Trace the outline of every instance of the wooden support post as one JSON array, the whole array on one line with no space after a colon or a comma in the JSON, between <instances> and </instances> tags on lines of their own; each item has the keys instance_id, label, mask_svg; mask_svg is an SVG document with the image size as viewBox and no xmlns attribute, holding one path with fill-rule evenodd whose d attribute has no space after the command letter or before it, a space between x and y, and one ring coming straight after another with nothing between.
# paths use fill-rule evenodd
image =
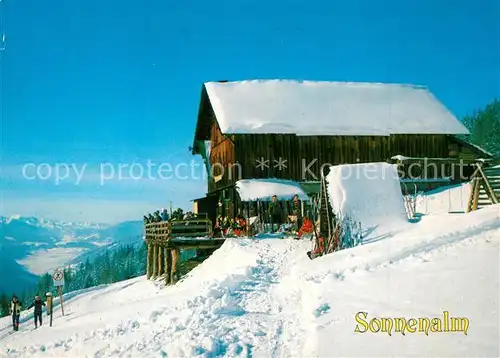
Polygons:
<instances>
[{"instance_id":1,"label":"wooden support post","mask_svg":"<svg viewBox=\"0 0 500 358\"><path fill-rule=\"evenodd\" d=\"M177 282L177 267L180 262L180 250L177 248L171 250L172 256L172 261L171 274L170 276L171 280L170 280L172 284Z\"/></svg>"},{"instance_id":2,"label":"wooden support post","mask_svg":"<svg viewBox=\"0 0 500 358\"><path fill-rule=\"evenodd\" d=\"M474 197L472 205L472 211L473 211L477 210L479 197L480 187L481 183L481 179L479 177L477 178L476 179L476 185L474 189Z\"/></svg>"},{"instance_id":3,"label":"wooden support post","mask_svg":"<svg viewBox=\"0 0 500 358\"><path fill-rule=\"evenodd\" d=\"M147 244L147 268L146 266L147 272L147 279L149 280L152 276L152 272L153 250L152 244L153 243L149 242Z\"/></svg>"},{"instance_id":4,"label":"wooden support post","mask_svg":"<svg viewBox=\"0 0 500 358\"><path fill-rule=\"evenodd\" d=\"M164 272L164 260L163 255L164 249L162 246L158 246L158 277L162 276Z\"/></svg>"},{"instance_id":5,"label":"wooden support post","mask_svg":"<svg viewBox=\"0 0 500 358\"><path fill-rule=\"evenodd\" d=\"M158 265L157 261L158 257L158 247L156 244L152 244L153 246L153 260L152 264L153 268L152 273L152 279L156 279L158 274Z\"/></svg>"},{"instance_id":6,"label":"wooden support post","mask_svg":"<svg viewBox=\"0 0 500 358\"><path fill-rule=\"evenodd\" d=\"M168 248L169 249L166 249L165 271L165 281L166 285L168 285L172 283L171 275L172 267L172 249Z\"/></svg>"},{"instance_id":7,"label":"wooden support post","mask_svg":"<svg viewBox=\"0 0 500 358\"><path fill-rule=\"evenodd\" d=\"M473 205L475 189L477 185L477 178L475 177L473 177L471 183L471 188L469 197L467 205L466 212L468 213L472 211L472 205Z\"/></svg>"},{"instance_id":8,"label":"wooden support post","mask_svg":"<svg viewBox=\"0 0 500 358\"><path fill-rule=\"evenodd\" d=\"M58 291L60 300L60 304L62 313L62 316L64 316L64 310L63 301L62 290L61 286L58 286Z\"/></svg>"},{"instance_id":9,"label":"wooden support post","mask_svg":"<svg viewBox=\"0 0 500 358\"><path fill-rule=\"evenodd\" d=\"M170 277L169 260L169 249L165 248L163 248L163 252L164 252L163 256L164 262L163 260L164 270L163 277L164 277L166 285L167 284L169 284Z\"/></svg>"}]
</instances>

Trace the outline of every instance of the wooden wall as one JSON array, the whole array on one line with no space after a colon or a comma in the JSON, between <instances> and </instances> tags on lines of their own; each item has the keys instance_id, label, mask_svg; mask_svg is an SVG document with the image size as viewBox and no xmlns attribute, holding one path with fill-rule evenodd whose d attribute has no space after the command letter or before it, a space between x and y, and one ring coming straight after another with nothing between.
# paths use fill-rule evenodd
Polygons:
<instances>
[{"instance_id":1,"label":"wooden wall","mask_svg":"<svg viewBox=\"0 0 500 358\"><path fill-rule=\"evenodd\" d=\"M215 180L209 182L208 192L212 192L229 186L239 179L262 178L277 178L301 181L313 181L320 180L320 170L321 166L355 163L382 162L390 162L393 155L401 155L409 157L445 158L456 157L456 143L451 136L443 135L402 135L380 136L299 136L291 134L265 134L253 135L249 134L223 135L220 130L215 120L210 133L212 145L210 160ZM265 167L258 167L260 159L267 160ZM280 169L277 164L281 159L284 166Z\"/></svg>"},{"instance_id":2,"label":"wooden wall","mask_svg":"<svg viewBox=\"0 0 500 358\"><path fill-rule=\"evenodd\" d=\"M407 135L381 136L300 136L284 134L272 134L268 135L234 135L234 155L235 161L241 169L242 178L264 178L271 177L301 181L308 180L319 180L321 165L325 166L351 163L386 162L393 156L397 154L414 157L421 157L425 156L434 158L447 157L449 153L447 136L443 135ZM269 168L260 168L256 165L261 158L268 161ZM280 170L277 164L281 157L286 167Z\"/></svg>"},{"instance_id":3,"label":"wooden wall","mask_svg":"<svg viewBox=\"0 0 500 358\"><path fill-rule=\"evenodd\" d=\"M235 147L231 138L222 134L216 122L215 122L211 129L210 135L211 147L210 157L211 173L213 176L213 180L208 181L208 192L211 192L216 189L226 186L234 181L232 179L233 175L228 175L229 171L234 168L235 158Z\"/></svg>"}]
</instances>

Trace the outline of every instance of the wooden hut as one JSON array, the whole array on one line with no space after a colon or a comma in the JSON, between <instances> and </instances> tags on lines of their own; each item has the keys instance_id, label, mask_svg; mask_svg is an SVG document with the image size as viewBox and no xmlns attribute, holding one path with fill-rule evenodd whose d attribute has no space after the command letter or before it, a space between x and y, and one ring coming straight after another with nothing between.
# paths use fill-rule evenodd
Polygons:
<instances>
[{"instance_id":1,"label":"wooden hut","mask_svg":"<svg viewBox=\"0 0 500 358\"><path fill-rule=\"evenodd\" d=\"M196 200L197 206L207 211L210 217L215 217L217 211L224 215L235 215L240 209L234 183L241 179L274 178L298 181L308 194L319 193L321 169L330 165L390 161L396 156L408 158L443 158L457 160L464 159L471 160L488 157L487 153L461 139L456 135L469 135L468 129L424 87L412 85L282 80L250 80L233 82L224 81L203 83L198 115L192 150L192 155L201 155L209 174L207 196ZM430 173L435 177L446 177L446 173Z\"/></svg>"}]
</instances>

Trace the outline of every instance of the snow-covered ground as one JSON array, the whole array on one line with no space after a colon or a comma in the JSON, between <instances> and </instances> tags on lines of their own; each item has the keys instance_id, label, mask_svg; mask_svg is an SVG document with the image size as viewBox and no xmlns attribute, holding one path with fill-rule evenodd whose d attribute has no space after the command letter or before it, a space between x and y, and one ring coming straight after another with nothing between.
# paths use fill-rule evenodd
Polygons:
<instances>
[{"instance_id":1,"label":"snow-covered ground","mask_svg":"<svg viewBox=\"0 0 500 358\"><path fill-rule=\"evenodd\" d=\"M97 357L120 356L130 357L251 356L259 357L408 356L499 356L500 228L500 204L468 214L449 214L447 209L437 210L399 231L387 233L384 237L372 238L371 243L325 256L311 261L305 254L312 242L287 239L230 239L206 261L195 269L180 283L164 289L160 282L149 282L142 277L72 295L65 303L65 317L56 309L53 327L44 326L33 332L30 314L24 315L20 331L10 335L9 318L3 318L0 323L0 355L11 357ZM445 310L452 317L465 317L470 321L466 332L406 332L404 336L400 332L356 333L355 328L365 329L356 319L358 312L367 312L366 322L375 317L398 318L442 318ZM439 193L442 203L447 191Z\"/></svg>"}]
</instances>

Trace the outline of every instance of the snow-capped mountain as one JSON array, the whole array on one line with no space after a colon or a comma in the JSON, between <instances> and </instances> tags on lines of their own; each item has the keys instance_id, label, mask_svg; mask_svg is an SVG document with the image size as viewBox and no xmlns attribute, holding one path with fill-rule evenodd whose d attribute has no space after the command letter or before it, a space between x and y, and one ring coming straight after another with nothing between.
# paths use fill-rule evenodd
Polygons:
<instances>
[{"instance_id":1,"label":"snow-capped mountain","mask_svg":"<svg viewBox=\"0 0 500 358\"><path fill-rule=\"evenodd\" d=\"M62 222L33 217L25 217L19 216L5 217L1 216L0 221L0 272L10 272L0 282L0 292L24 289L36 283L37 276L45 273L59 266L78 261L81 256L89 257L101 249L137 242L142 242L142 221L136 221L126 222L114 225L86 222Z\"/></svg>"}]
</instances>

